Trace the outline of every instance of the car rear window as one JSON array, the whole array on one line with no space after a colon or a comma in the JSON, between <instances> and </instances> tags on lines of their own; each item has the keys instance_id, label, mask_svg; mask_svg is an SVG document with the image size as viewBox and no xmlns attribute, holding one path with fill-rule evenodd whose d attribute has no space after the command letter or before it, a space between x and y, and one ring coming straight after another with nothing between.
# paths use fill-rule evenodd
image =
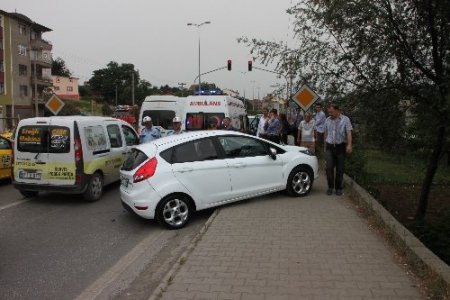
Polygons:
<instances>
[{"instance_id":1,"label":"car rear window","mask_svg":"<svg viewBox=\"0 0 450 300\"><path fill-rule=\"evenodd\" d=\"M17 144L18 150L22 152L41 153L70 153L70 131L68 127L58 126L24 126L19 129L17 140Z\"/></svg>"},{"instance_id":2,"label":"car rear window","mask_svg":"<svg viewBox=\"0 0 450 300\"><path fill-rule=\"evenodd\" d=\"M121 169L125 171L130 171L135 169L136 168L148 159L148 156L143 152L137 149L133 148L131 151L128 155Z\"/></svg>"}]
</instances>

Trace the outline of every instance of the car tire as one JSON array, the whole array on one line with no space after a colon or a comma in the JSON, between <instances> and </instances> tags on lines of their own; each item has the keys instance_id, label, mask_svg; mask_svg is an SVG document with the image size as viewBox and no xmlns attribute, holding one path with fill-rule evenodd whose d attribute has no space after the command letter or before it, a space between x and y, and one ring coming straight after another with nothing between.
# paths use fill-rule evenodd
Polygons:
<instances>
[{"instance_id":1,"label":"car tire","mask_svg":"<svg viewBox=\"0 0 450 300\"><path fill-rule=\"evenodd\" d=\"M26 198L31 198L36 197L39 193L38 191L34 191L20 190L20 193Z\"/></svg>"},{"instance_id":2,"label":"car tire","mask_svg":"<svg viewBox=\"0 0 450 300\"><path fill-rule=\"evenodd\" d=\"M178 194L174 194L167 197L162 200L158 205L156 209L156 218L159 224L167 228L172 229L179 229L183 227L187 224L190 219L192 210L190 203L187 197L183 195Z\"/></svg>"},{"instance_id":3,"label":"car tire","mask_svg":"<svg viewBox=\"0 0 450 300\"><path fill-rule=\"evenodd\" d=\"M291 196L300 197L306 196L311 190L313 185L313 176L311 172L307 167L303 166L296 166L291 172L288 177L286 189L287 193Z\"/></svg>"},{"instance_id":4,"label":"car tire","mask_svg":"<svg viewBox=\"0 0 450 300\"><path fill-rule=\"evenodd\" d=\"M89 202L93 202L98 201L101 197L103 193L103 178L101 174L97 172L92 175L90 179L86 190L83 195L84 199Z\"/></svg>"}]
</instances>

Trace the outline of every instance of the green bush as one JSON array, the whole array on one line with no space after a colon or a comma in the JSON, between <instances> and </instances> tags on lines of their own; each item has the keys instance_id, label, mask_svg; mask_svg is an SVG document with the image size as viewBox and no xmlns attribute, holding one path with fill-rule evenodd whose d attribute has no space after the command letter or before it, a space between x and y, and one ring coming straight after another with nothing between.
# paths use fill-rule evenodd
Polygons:
<instances>
[{"instance_id":1,"label":"green bush","mask_svg":"<svg viewBox=\"0 0 450 300\"><path fill-rule=\"evenodd\" d=\"M103 104L102 108L102 112L103 116L111 116L113 112L112 108L106 103L104 104Z\"/></svg>"}]
</instances>

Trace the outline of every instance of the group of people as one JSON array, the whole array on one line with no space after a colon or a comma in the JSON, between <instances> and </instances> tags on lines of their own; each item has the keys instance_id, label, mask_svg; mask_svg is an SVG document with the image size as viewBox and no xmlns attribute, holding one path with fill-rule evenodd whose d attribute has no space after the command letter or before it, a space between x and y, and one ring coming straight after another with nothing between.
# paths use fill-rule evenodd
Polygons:
<instances>
[{"instance_id":1,"label":"group of people","mask_svg":"<svg viewBox=\"0 0 450 300\"><path fill-rule=\"evenodd\" d=\"M279 117L276 109L269 110L264 109L258 125L257 136L271 141L277 143L287 144L287 137L290 132L294 136L295 145L308 148L313 153L324 153L324 157L326 164L326 171L328 187L326 194L332 195L334 191L336 195L342 195L343 184L344 164L346 154L352 153L352 132L353 128L349 118L342 114L337 104L329 104L327 108L328 118L326 115L320 102L315 105L316 114L314 118L310 112L306 112L303 117L298 108L291 118L291 123L288 122L286 116L282 114Z\"/></svg>"},{"instance_id":2,"label":"group of people","mask_svg":"<svg viewBox=\"0 0 450 300\"><path fill-rule=\"evenodd\" d=\"M161 137L161 133L159 128L153 126L152 120L150 116L145 116L143 119L143 123L145 127L141 130L140 139L140 144L147 143L157 139ZM173 129L167 132L167 136L176 135L180 134L184 132L182 129L181 123L182 121L180 117L177 116L172 119ZM232 126L230 117L225 117L222 122L222 126L221 129L226 130L238 130ZM218 121L214 118L208 119L208 129L213 130L218 128Z\"/></svg>"}]
</instances>

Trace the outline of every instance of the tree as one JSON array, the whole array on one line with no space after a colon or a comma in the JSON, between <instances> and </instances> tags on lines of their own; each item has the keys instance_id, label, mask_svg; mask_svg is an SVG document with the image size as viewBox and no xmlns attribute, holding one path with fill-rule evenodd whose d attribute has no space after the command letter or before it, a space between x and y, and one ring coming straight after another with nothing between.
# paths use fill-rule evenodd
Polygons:
<instances>
[{"instance_id":1,"label":"tree","mask_svg":"<svg viewBox=\"0 0 450 300\"><path fill-rule=\"evenodd\" d=\"M61 58L59 57L52 61L52 69L51 71L53 76L71 77L72 73L70 71L67 67L65 61Z\"/></svg>"},{"instance_id":2,"label":"tree","mask_svg":"<svg viewBox=\"0 0 450 300\"><path fill-rule=\"evenodd\" d=\"M252 52L264 63L276 61L278 71L290 74L300 74L296 83L307 82L329 99L334 99L355 91L362 95L375 95L392 91L401 98L411 101L413 107L419 108L428 122L430 153L426 174L423 181L416 218L423 219L427 211L429 193L440 158L449 146L445 136L450 126L450 99L449 95L450 75L450 7L446 0L416 0L412 1L396 0L302 0L287 11L294 17L294 35L298 44L296 49L288 48L286 43L269 42L245 38L238 39L252 48ZM369 109L380 109L372 105Z\"/></svg>"},{"instance_id":3,"label":"tree","mask_svg":"<svg viewBox=\"0 0 450 300\"><path fill-rule=\"evenodd\" d=\"M111 61L106 68L93 71L93 77L90 78L89 85L94 96L99 100L104 100L104 102L111 104L115 104L116 96L116 88L117 90L117 100L118 104L127 104L131 105L132 101L132 81L133 83L132 75L134 72L134 87L136 92L137 85L139 86L140 79L139 72L134 69L134 65L125 63L120 65L116 62Z\"/></svg>"}]
</instances>

